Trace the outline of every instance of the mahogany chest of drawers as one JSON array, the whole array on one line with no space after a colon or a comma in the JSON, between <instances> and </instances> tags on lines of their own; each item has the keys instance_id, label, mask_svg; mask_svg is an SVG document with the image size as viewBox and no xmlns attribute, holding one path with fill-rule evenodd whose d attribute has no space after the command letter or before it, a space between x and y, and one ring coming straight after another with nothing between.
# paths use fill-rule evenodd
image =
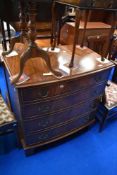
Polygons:
<instances>
[{"instance_id":1,"label":"mahogany chest of drawers","mask_svg":"<svg viewBox=\"0 0 117 175\"><path fill-rule=\"evenodd\" d=\"M37 147L50 143L65 137L82 129L94 122L98 103L99 99L102 95L110 72L113 66L112 62L106 61L104 62L100 61L99 55L89 49L85 48L85 50L77 48L75 57L74 68L71 69L67 66L70 60L71 56L71 51L72 47L65 46L60 48L60 53L50 53L51 60L52 62L52 66L59 70L63 73L63 77L59 79L50 74L51 75L42 73L44 72L48 73L47 68L42 60L32 60L27 63L24 72L31 78L23 84L15 85L11 85L9 80L9 76L16 74L18 69L18 56L6 58L4 60L6 67L6 71L9 90L10 94L11 104L13 110L17 118L19 125L20 136L23 144L24 149L27 154L32 150Z\"/></svg>"}]
</instances>

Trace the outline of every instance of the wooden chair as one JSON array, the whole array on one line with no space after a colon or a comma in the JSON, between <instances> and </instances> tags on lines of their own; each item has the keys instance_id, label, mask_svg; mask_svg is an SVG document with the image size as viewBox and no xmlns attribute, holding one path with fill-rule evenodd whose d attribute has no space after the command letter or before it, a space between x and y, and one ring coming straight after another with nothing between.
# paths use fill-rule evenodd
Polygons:
<instances>
[{"instance_id":1,"label":"wooden chair","mask_svg":"<svg viewBox=\"0 0 117 175\"><path fill-rule=\"evenodd\" d=\"M97 115L96 116L99 121L100 125L100 132L103 129L107 119L112 119L116 117L117 117L117 84L115 82L111 81L110 80L107 84L106 89L105 87L105 92L100 102L99 107L97 111ZM106 52L105 51L105 43L107 43L108 39L106 35L103 35L99 36L89 36L87 39L88 43L88 47L100 54L102 57L102 61L104 61L104 57ZM115 72L117 72L117 68L115 67L114 73L112 75L112 79L113 81L113 76L115 76ZM112 52L108 51L108 55L109 54ZM114 54L113 52L112 57ZM114 59L113 56L112 58Z\"/></svg>"},{"instance_id":2,"label":"wooden chair","mask_svg":"<svg viewBox=\"0 0 117 175\"><path fill-rule=\"evenodd\" d=\"M117 59L117 34L114 34L111 41L111 50L110 59L114 61Z\"/></svg>"},{"instance_id":3,"label":"wooden chair","mask_svg":"<svg viewBox=\"0 0 117 175\"><path fill-rule=\"evenodd\" d=\"M0 96L0 140L7 135L14 132L14 135L15 133L17 138L17 121L16 121L14 116L4 101L1 95ZM9 143L4 142L4 138L1 142L0 147L0 149L2 149L4 153L8 152L8 150L10 146L5 145ZM16 143L18 147L19 143L19 140L16 140L17 143ZM5 149L6 147L7 149L7 150ZM13 143L12 144L13 146Z\"/></svg>"},{"instance_id":4,"label":"wooden chair","mask_svg":"<svg viewBox=\"0 0 117 175\"><path fill-rule=\"evenodd\" d=\"M0 26L1 30L2 38L2 42L3 50L5 50L6 52L7 48L7 42L11 43L10 42L11 34L10 30L10 26L8 22L6 23L6 27L7 27L5 32L4 24L4 21L2 20L0 20L0 24L1 28ZM6 35L7 32L7 37Z\"/></svg>"},{"instance_id":5,"label":"wooden chair","mask_svg":"<svg viewBox=\"0 0 117 175\"><path fill-rule=\"evenodd\" d=\"M111 52L110 56L112 61L114 61L115 65L117 65L117 34L114 34L112 39ZM112 77L112 81L116 83L117 83L117 69L114 69L114 72Z\"/></svg>"},{"instance_id":6,"label":"wooden chair","mask_svg":"<svg viewBox=\"0 0 117 175\"><path fill-rule=\"evenodd\" d=\"M107 47L108 37L107 35L95 35L93 36L89 36L87 37L87 41L88 47L96 52L101 55L102 61L104 61L104 57L108 56L106 55L107 53L105 48Z\"/></svg>"},{"instance_id":7,"label":"wooden chair","mask_svg":"<svg viewBox=\"0 0 117 175\"><path fill-rule=\"evenodd\" d=\"M109 84L106 86L104 95L101 102L100 101L99 107L97 113L97 119L99 120L100 124L100 131L102 131L107 120L109 119L113 119L117 117L117 84L111 81L107 83Z\"/></svg>"}]
</instances>

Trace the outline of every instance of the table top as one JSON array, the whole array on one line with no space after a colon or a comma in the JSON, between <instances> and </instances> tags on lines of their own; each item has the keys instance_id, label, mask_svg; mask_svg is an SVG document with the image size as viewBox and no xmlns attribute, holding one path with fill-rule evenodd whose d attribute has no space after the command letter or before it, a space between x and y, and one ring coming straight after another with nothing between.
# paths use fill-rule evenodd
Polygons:
<instances>
[{"instance_id":1,"label":"table top","mask_svg":"<svg viewBox=\"0 0 117 175\"><path fill-rule=\"evenodd\" d=\"M87 1L81 0L77 1L73 0L75 1L65 0L55 0L55 2L61 4L70 6L84 10L97 10L112 11L117 11L117 0L115 0L111 2L112 1L108 1L106 2L107 1L97 2L100 0L95 0L93 4L93 1L91 0L85 0ZM109 5L110 7L107 6Z\"/></svg>"},{"instance_id":2,"label":"table top","mask_svg":"<svg viewBox=\"0 0 117 175\"><path fill-rule=\"evenodd\" d=\"M60 78L57 77L52 74L49 70L46 64L42 58L34 58L27 61L25 66L24 69L24 74L28 76L29 80L21 84L17 84L16 86L17 88L38 85L67 80L75 78L80 77L100 71L114 66L115 65L111 62L107 60L103 61L101 61L101 56L96 53L88 48L84 47L85 48L80 48L80 46L76 46L76 52L74 62L74 66L73 68L69 68L69 64L71 59L72 51L72 47L74 47L70 45L68 46L61 46L58 48L56 48L56 52L52 52L50 48L48 53L50 57L51 64L53 69L60 71L62 73L62 77ZM19 55L15 55L17 56L4 57L4 62L8 71L10 76L12 76L18 73L19 71L19 59L20 61Z\"/></svg>"},{"instance_id":3,"label":"table top","mask_svg":"<svg viewBox=\"0 0 117 175\"><path fill-rule=\"evenodd\" d=\"M111 27L111 25L101 22L87 22L87 26L86 29L110 29ZM84 21L80 21L79 29L84 29ZM75 27L75 22L67 22L67 24L72 26Z\"/></svg>"}]
</instances>

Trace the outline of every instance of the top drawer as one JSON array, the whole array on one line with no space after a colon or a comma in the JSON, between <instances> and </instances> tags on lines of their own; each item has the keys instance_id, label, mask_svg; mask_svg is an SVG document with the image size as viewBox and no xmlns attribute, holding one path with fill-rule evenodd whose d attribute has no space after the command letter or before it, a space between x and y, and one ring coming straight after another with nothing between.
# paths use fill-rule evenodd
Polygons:
<instances>
[{"instance_id":1,"label":"top drawer","mask_svg":"<svg viewBox=\"0 0 117 175\"><path fill-rule=\"evenodd\" d=\"M20 89L20 94L22 102L24 103L36 101L40 101L45 99L50 98L54 96L61 95L67 93L69 93L81 90L82 89L88 88L103 81L107 80L108 77L111 69L110 69L103 71L83 77L73 79L68 81L69 80L53 83L50 84L31 87L28 87Z\"/></svg>"}]
</instances>

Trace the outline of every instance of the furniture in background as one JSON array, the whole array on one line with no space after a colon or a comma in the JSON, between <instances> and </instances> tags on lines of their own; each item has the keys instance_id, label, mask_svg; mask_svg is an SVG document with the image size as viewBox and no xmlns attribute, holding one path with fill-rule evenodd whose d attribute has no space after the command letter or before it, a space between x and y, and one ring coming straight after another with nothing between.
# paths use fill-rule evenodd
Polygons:
<instances>
[{"instance_id":1,"label":"furniture in background","mask_svg":"<svg viewBox=\"0 0 117 175\"><path fill-rule=\"evenodd\" d=\"M100 3L98 4L96 0L96 2L92 4L92 2L85 2L81 0L81 1L77 3L76 1L70 4L65 1L54 1L52 11L52 32L51 43L53 51L56 45L56 41L59 41L60 35L60 29L61 23L63 16L63 12L64 6L72 6L76 8L76 15L75 30L73 46L73 50L71 58L71 61L69 65L71 67L73 67L74 58L76 43L77 45L77 39L79 35L79 27L81 18L82 10L86 11L85 12L85 19L84 26L83 35L81 43L81 47L83 47L85 38L86 29L89 13L90 9L91 10L97 9L101 7L103 11L105 9L113 12L113 14L112 27L110 31L109 36L110 37L114 30L113 28L115 24L114 20L116 15L115 11L116 7L113 5L115 5L115 1L114 0L111 4L109 3L105 3L107 4ZM20 16L19 14L21 29L21 33L20 40L21 42L25 41L22 39L26 38L29 43L28 43L26 51L22 55L20 60L20 64L21 68L19 73L17 75L12 81L15 84L20 77L23 72L24 65L27 60L34 57L39 56L40 56L44 59L50 70L53 73L57 76L60 77L62 76L61 73L53 69L51 65L50 59L47 53L43 50L38 47L37 46L35 42L34 43L36 36L35 24L36 14L36 5L37 1L33 2L29 0L25 2L22 0L19 1L20 5ZM5 55L9 53L13 50L14 45L17 40L19 40L19 36L18 38L14 39L14 42L11 42L10 50L8 52L4 52L1 54ZM107 55L108 49L108 42L107 41L107 45L105 55ZM29 21L28 25L26 24L27 22L27 17ZM28 26L28 32L26 31ZM27 7L29 7L28 10L27 12ZM59 26L59 29L56 27ZM61 9L61 11L58 10ZM59 37L58 38L58 39L55 38ZM58 7L60 6L61 8Z\"/></svg>"},{"instance_id":2,"label":"furniture in background","mask_svg":"<svg viewBox=\"0 0 117 175\"><path fill-rule=\"evenodd\" d=\"M111 81L108 82L106 88L105 87L105 92L103 96L102 101L99 106L99 111L98 109L97 117L100 123L100 131L102 131L105 125L105 124L108 120L115 119L116 119L117 115L117 38L116 34L115 34L112 39L112 40L111 44L112 42L110 58L113 62L115 65L115 67L112 73L111 77Z\"/></svg>"},{"instance_id":3,"label":"furniture in background","mask_svg":"<svg viewBox=\"0 0 117 175\"><path fill-rule=\"evenodd\" d=\"M86 40L88 36L103 35L101 34L107 35L108 38L109 34L110 31L111 27L111 26L105 23L101 22L87 22L86 32L85 36L85 40L84 45L87 45L87 41ZM75 31L75 22L68 22L62 27L61 32L60 39L60 43L63 44L69 45L73 43ZM79 30L79 37L77 41L78 44L81 44L83 36L84 22L85 21L81 21L80 23Z\"/></svg>"},{"instance_id":4,"label":"furniture in background","mask_svg":"<svg viewBox=\"0 0 117 175\"><path fill-rule=\"evenodd\" d=\"M15 143L15 147L17 143L18 145L17 138L18 140L17 136L18 138L17 133L17 123L13 114L8 107L4 101L1 95L0 96L0 153L4 153L8 152L11 148L10 149L11 144L10 146L11 141L13 146ZM15 140L10 141L10 142L6 140L6 142L4 142L5 139L4 138L8 136L9 134L13 133L16 135L16 140L14 141Z\"/></svg>"},{"instance_id":5,"label":"furniture in background","mask_svg":"<svg viewBox=\"0 0 117 175\"><path fill-rule=\"evenodd\" d=\"M0 46L0 91L1 95L3 98L5 102L9 107L10 105L9 93L6 79L5 73L5 69L2 59L1 54L3 50L2 45L1 43Z\"/></svg>"},{"instance_id":6,"label":"furniture in background","mask_svg":"<svg viewBox=\"0 0 117 175\"><path fill-rule=\"evenodd\" d=\"M24 34L27 29L26 28L26 24L28 21L28 1L18 0L4 0L6 1L1 0L0 3L0 17L3 25L3 21L3 20L7 22L8 27L9 27L9 24L10 24L14 27L16 31L19 31ZM38 32L37 38L43 39L44 38L50 38L51 36L51 17L51 8L53 0L47 0L39 1L41 0L35 0L37 13L35 22L36 20L37 34ZM5 32L4 27L2 24L2 27L3 41L5 49L3 50L7 50L6 47L6 39L4 35ZM16 37L16 40L15 38L11 39L11 46L12 48L13 47L15 42L21 42L22 40ZM43 6L46 12L47 13L43 13ZM8 29L9 35L10 36L10 32L9 28ZM12 42L13 42L13 46L12 46ZM7 39L12 38L10 37Z\"/></svg>"},{"instance_id":7,"label":"furniture in background","mask_svg":"<svg viewBox=\"0 0 117 175\"><path fill-rule=\"evenodd\" d=\"M49 68L52 73L59 77L62 76L60 72L56 70L53 70L48 53L44 50L37 46L36 41L35 43L36 35L36 22L35 24L36 16L36 7L37 1L33 1L29 0L24 2L23 0L19 0L19 5L20 11L19 16L20 18L21 32L20 36L13 38L10 45L10 49L7 51L2 52L3 57L4 56L7 55L12 52L14 47L15 43L20 42L25 44L26 45L25 50L21 55L20 60L20 70L18 74L12 79L12 83L16 83L19 79L21 76L23 72L24 66L27 60L37 57L40 59L40 57L43 58ZM28 42L23 42L26 40ZM27 21L27 17L28 19L28 24ZM27 8L28 6L28 10Z\"/></svg>"},{"instance_id":8,"label":"furniture in background","mask_svg":"<svg viewBox=\"0 0 117 175\"><path fill-rule=\"evenodd\" d=\"M99 10L112 12L111 28L109 33L107 45L105 53L105 58L108 54L108 52L110 48L110 39L112 36L114 32L116 25L116 18L117 16L116 11L117 6L116 5L116 0L114 1L105 1L107 2L100 1L100 2L96 0L94 1L91 0L87 1L82 0L78 1L72 0L73 1L65 0L61 0L59 1L55 0L53 4L53 19L52 17L53 28L56 29L56 27L58 23L56 19L57 18L56 7L60 5L74 7L76 10L75 27L75 31L73 45L73 50L71 58L71 63L70 61L69 67L73 67L74 63L74 58L76 46L79 36L79 28L82 15L83 10L85 12L84 27L82 41L80 45L83 48L85 40L86 28L90 13L90 11L97 10L97 11ZM60 37L60 34L56 35L56 30L53 30L52 33L53 40L52 40L54 44L53 45L53 50L58 43L55 41L60 40L58 39L60 38L56 39L56 36Z\"/></svg>"},{"instance_id":9,"label":"furniture in background","mask_svg":"<svg viewBox=\"0 0 117 175\"><path fill-rule=\"evenodd\" d=\"M4 21L2 20L0 20L1 25L0 23L1 28L0 26L1 30L2 38L1 38L3 49L4 50L6 51L7 49L7 42L11 43L10 42L11 35L10 31L10 27L9 23L6 23L6 27L7 27L5 31L4 25Z\"/></svg>"},{"instance_id":10,"label":"furniture in background","mask_svg":"<svg viewBox=\"0 0 117 175\"><path fill-rule=\"evenodd\" d=\"M1 0L0 3L0 16L1 26L3 38L3 49L6 50L4 51L9 50L6 43L7 41L9 42L11 38L10 27L10 22L13 21L11 22L17 21L19 20L18 13L19 15L18 2L17 0ZM5 29L3 25L3 22L4 20L7 24L8 37L5 37Z\"/></svg>"},{"instance_id":11,"label":"furniture in background","mask_svg":"<svg viewBox=\"0 0 117 175\"><path fill-rule=\"evenodd\" d=\"M102 34L98 35L96 35L92 36L92 35L87 37L87 44L88 48L92 49L92 50L101 55L101 60L104 61L105 61L105 57L108 40L108 35ZM110 53L109 51L108 55ZM109 58L109 55L108 56Z\"/></svg>"},{"instance_id":12,"label":"furniture in background","mask_svg":"<svg viewBox=\"0 0 117 175\"><path fill-rule=\"evenodd\" d=\"M105 89L105 91L103 95L97 111L97 115L96 116L99 121L100 125L100 130L101 132L104 127L106 120L112 118L112 119L116 117L117 113L117 84L115 82L109 81L106 86ZM104 57L103 51L105 47L105 43L107 42L107 36L102 34L103 35L92 36L88 36L87 39L88 43L88 47L90 48L101 55L102 61L106 61ZM113 55L115 55L113 52L112 56L110 55L108 55L108 58L111 59L112 62L114 59ZM113 71L112 80L114 79L113 76L115 77L116 75L115 76L116 70L116 66L115 69ZM111 43L114 44L113 40ZM114 47L113 45L112 49ZM110 54L112 52L111 50Z\"/></svg>"},{"instance_id":13,"label":"furniture in background","mask_svg":"<svg viewBox=\"0 0 117 175\"><path fill-rule=\"evenodd\" d=\"M97 119L99 120L100 124L100 131L102 131L104 127L107 120L109 119L113 119L117 118L117 84L113 82L109 81L111 82L108 82L107 87L106 85L104 96L103 94L102 102L100 102L97 114Z\"/></svg>"}]
</instances>

